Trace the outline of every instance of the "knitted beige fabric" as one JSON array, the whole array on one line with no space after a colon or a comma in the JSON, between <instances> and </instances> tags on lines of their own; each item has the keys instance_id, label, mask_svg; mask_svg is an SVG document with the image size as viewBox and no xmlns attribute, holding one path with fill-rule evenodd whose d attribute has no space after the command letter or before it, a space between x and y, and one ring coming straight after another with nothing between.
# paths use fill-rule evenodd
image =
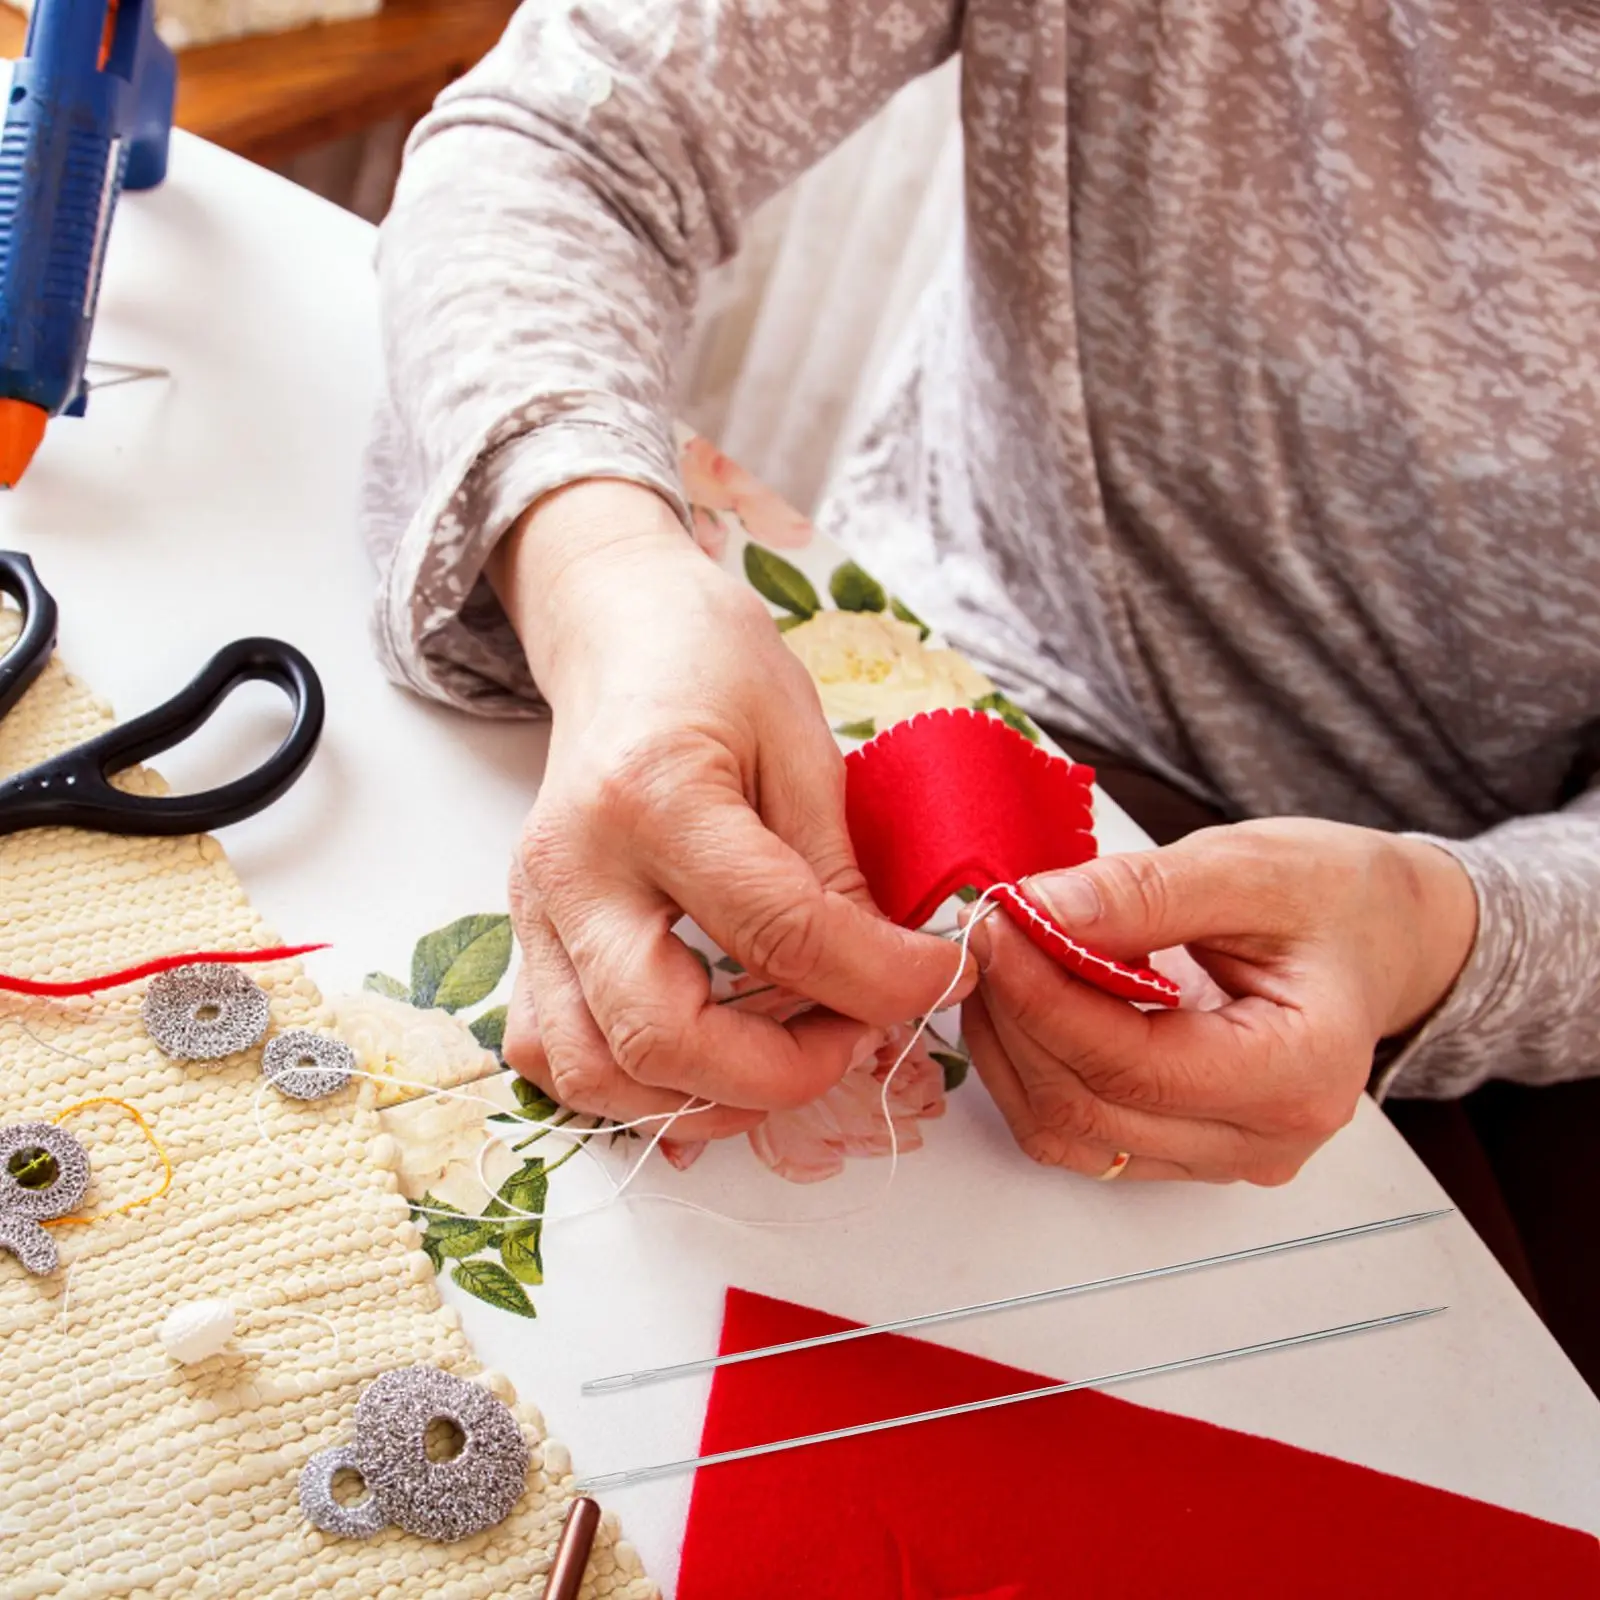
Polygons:
<instances>
[{"instance_id":1,"label":"knitted beige fabric","mask_svg":"<svg viewBox=\"0 0 1600 1600\"><path fill-rule=\"evenodd\" d=\"M534 1455L525 1496L502 1526L450 1546L431 1545L392 1528L367 1541L344 1541L311 1529L297 1509L297 1474L312 1453L348 1439L361 1388L387 1369L424 1361L470 1378L479 1372L454 1310L443 1306L393 1174L369 1158L377 1124L367 1088L304 1104L267 1090L259 1099L271 1146L256 1131L260 1048L219 1063L173 1063L161 1055L140 1026L141 985L93 998L56 1001L0 996L0 1124L53 1119L76 1101L110 1094L138 1107L174 1164L173 1184L163 1199L85 1226L54 1228L63 1264L52 1277L34 1277L0 1251L0 1589L2 1599L289 1600L525 1600L538 1594L571 1492L570 1463L530 1405L515 1406ZM277 944L251 907L221 848L211 838L129 839L38 829L0 840L0 970L49 980L86 976L171 951ZM0 775L25 767L106 727L111 713L55 662L0 726ZM72 1114L63 1125L88 1148L94 1170L85 1213L97 1217L158 1187L161 1162L132 1117L112 1106ZM157 1328L178 1303L219 1296L241 1308L240 1329L228 1351L181 1368L158 1345ZM582 1594L644 1600L657 1592L607 1516ZM312 983L288 963L251 970L271 995L272 1029L331 1026ZM14 614L0 614L0 651L14 638ZM161 780L138 772L128 786L157 793ZM516 1399L503 1376L482 1375L502 1399Z\"/></svg>"}]
</instances>

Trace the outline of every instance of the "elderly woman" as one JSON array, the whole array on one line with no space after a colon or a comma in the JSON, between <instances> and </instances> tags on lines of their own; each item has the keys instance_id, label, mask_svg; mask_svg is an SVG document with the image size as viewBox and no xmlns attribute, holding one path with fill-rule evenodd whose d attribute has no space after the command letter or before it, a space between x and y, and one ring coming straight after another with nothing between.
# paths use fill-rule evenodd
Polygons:
<instances>
[{"instance_id":1,"label":"elderly woman","mask_svg":"<svg viewBox=\"0 0 1600 1600\"><path fill-rule=\"evenodd\" d=\"M984 1080L1029 1154L1087 1174L1284 1182L1350 1115L1364 1088L1423 1103L1413 1130L1596 1379L1597 1279L1567 1265L1595 1217L1600 1011L1600 304L1600 20L1572 0L1408 0L1336 6L1292 0L530 0L492 56L444 96L414 136L381 253L390 386L371 466L369 533L383 565L377 636L390 671L416 690L491 716L554 712L549 769L520 847L513 897L524 957L507 1054L568 1104L625 1118L713 1099L695 1133L726 1134L823 1091L949 982L950 948L882 920L864 893L843 822L841 767L810 685L753 597L700 556L687 531L669 423L672 361L703 271L735 251L742 220L916 76L961 55L966 218L825 522L1127 797L1165 847L1042 879L1034 889L1066 925L1116 954L1186 944L1229 1000L1154 1020L1065 978L997 918L979 930L966 1033ZM752 970L819 1003L788 1026L709 1005L702 970L669 931L681 908Z\"/></svg>"}]
</instances>

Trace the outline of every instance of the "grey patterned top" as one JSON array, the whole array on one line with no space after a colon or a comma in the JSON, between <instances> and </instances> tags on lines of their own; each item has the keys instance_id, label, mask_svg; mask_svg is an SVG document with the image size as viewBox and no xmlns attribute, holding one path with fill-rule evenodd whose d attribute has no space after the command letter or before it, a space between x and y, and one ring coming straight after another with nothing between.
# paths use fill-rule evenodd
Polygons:
<instances>
[{"instance_id":1,"label":"grey patterned top","mask_svg":"<svg viewBox=\"0 0 1600 1600\"><path fill-rule=\"evenodd\" d=\"M1584 0L732 0L533 0L489 58L444 97L416 133L381 247L389 389L369 471L368 534L383 569L376 633L388 669L413 688L492 715L528 714L537 698L514 638L478 573L516 514L553 486L597 473L632 478L677 496L669 369L702 270L736 249L741 219L872 113L898 86L960 51L966 148L966 221L858 455L821 520L1040 715L1132 755L1240 816L1299 812L1448 840L1478 887L1482 931L1457 988L1395 1065L1397 1092L1450 1097L1493 1075L1540 1083L1600 1071L1600 95L1600 5Z\"/></svg>"}]
</instances>

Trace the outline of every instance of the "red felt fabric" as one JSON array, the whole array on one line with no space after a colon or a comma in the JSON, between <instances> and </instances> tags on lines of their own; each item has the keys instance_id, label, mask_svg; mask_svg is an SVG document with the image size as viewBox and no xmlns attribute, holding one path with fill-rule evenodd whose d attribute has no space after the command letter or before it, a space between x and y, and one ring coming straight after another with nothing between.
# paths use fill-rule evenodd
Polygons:
<instances>
[{"instance_id":1,"label":"red felt fabric","mask_svg":"<svg viewBox=\"0 0 1600 1600\"><path fill-rule=\"evenodd\" d=\"M1078 865L1096 856L1092 808L1093 769L1051 754L996 718L974 711L944 710L923 714L892 727L846 758L848 827L862 872L877 904L890 919L910 928L923 924L956 890L1016 883L1031 874ZM1034 943L1068 969L1100 988L1129 999L1175 1006L1178 988L1160 974L1097 954L1071 939L1019 895L1000 896L1000 903Z\"/></svg>"},{"instance_id":2,"label":"red felt fabric","mask_svg":"<svg viewBox=\"0 0 1600 1600\"><path fill-rule=\"evenodd\" d=\"M1600 1544L1593 1537L1357 1466L1092 1392L1081 1393L702 1470L694 1487L677 1600L1255 1600L1502 1600L1529 1593L1545 1600L1600 1598ZM885 1336L721 1370L715 1378L701 1448L708 1452L1024 1389L1053 1381L904 1337ZM721 1349L741 1350L849 1326L821 1313L734 1289L729 1291Z\"/></svg>"},{"instance_id":3,"label":"red felt fabric","mask_svg":"<svg viewBox=\"0 0 1600 1600\"><path fill-rule=\"evenodd\" d=\"M1031 873L1076 865L1095 857L1091 790L1094 770L1051 755L999 720L978 712L938 711L897 724L846 758L848 828L875 900L890 919L910 927L922 924L958 888L1016 881Z\"/></svg>"}]
</instances>

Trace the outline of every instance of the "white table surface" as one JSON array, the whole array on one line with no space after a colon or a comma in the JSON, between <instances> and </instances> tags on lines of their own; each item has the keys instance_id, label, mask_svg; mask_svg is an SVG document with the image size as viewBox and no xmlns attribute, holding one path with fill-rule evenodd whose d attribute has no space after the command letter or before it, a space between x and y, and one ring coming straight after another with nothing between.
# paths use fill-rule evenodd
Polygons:
<instances>
[{"instance_id":1,"label":"white table surface","mask_svg":"<svg viewBox=\"0 0 1600 1600\"><path fill-rule=\"evenodd\" d=\"M325 679L331 715L320 754L297 789L266 815L228 830L223 839L254 900L285 937L335 941L310 967L327 989L350 989L373 966L403 972L415 936L467 912L501 909L508 848L538 782L545 738L538 726L476 723L390 688L367 651L366 620L372 581L356 524L363 438L379 375L370 229L266 172L180 135L166 186L125 200L115 222L94 348L101 359L170 367L173 378L100 393L83 421L57 421L20 490L0 499L0 546L29 551L61 603L64 658L127 716L167 696L225 641L250 632L281 635L308 651ZM706 1400L703 1382L582 1400L581 1378L711 1352L728 1283L872 1320L1240 1247L1442 1203L1436 1185L1370 1103L1294 1183L1280 1190L1095 1185L1027 1163L975 1083L961 1090L882 1202L884 1163L858 1162L838 1181L801 1191L759 1170L742 1142L717 1149L687 1175L653 1171L648 1183L739 1214L805 1217L866 1205L858 1217L780 1230L752 1230L646 1202L548 1228L537 1322L524 1322L457 1297L483 1360L508 1371L571 1449L580 1474L693 1454ZM1448 1314L1391 1332L1143 1383L1125 1397L1291 1442L1600 1533L1600 1405L1466 1224L1455 1217L1420 1229L943 1330L948 1344L1063 1378L1444 1302ZM649 1569L670 1595L691 1482L677 1478L610 1497ZM282 722L266 689L232 714L198 754L159 763L177 781L195 787L245 742L258 749ZM557 1210L598 1190L580 1161L557 1181Z\"/></svg>"}]
</instances>

